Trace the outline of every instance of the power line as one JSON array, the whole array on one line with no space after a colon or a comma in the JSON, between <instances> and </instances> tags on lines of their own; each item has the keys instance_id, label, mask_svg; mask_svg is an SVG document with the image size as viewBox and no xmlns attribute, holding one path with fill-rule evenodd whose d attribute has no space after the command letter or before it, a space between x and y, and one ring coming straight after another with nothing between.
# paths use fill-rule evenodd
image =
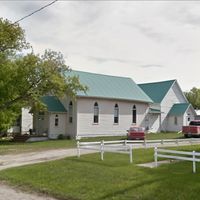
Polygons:
<instances>
[{"instance_id":1,"label":"power line","mask_svg":"<svg viewBox=\"0 0 200 200\"><path fill-rule=\"evenodd\" d=\"M59 0L54 0L54 1L42 7L27 15L14 22L12 25L17 23L29 17L42 10L47 7L51 6L53 4L57 1Z\"/></svg>"}]
</instances>

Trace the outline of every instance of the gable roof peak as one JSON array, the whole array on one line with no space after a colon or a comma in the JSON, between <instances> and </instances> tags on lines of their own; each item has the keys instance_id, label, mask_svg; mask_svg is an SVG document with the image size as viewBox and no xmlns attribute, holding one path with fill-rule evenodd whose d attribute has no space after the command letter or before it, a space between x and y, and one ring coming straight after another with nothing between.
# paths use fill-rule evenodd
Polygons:
<instances>
[{"instance_id":1,"label":"gable roof peak","mask_svg":"<svg viewBox=\"0 0 200 200\"><path fill-rule=\"evenodd\" d=\"M151 84L157 84L170 82L171 83L177 82L177 79L169 79L171 80L159 81L151 82L141 83L137 85Z\"/></svg>"},{"instance_id":2,"label":"gable roof peak","mask_svg":"<svg viewBox=\"0 0 200 200\"><path fill-rule=\"evenodd\" d=\"M48 96L45 96L41 97L41 101L46 105L48 113L49 112L60 112L64 113L67 112L67 111L64 106L61 102L58 97L54 96L46 95Z\"/></svg>"},{"instance_id":3,"label":"gable roof peak","mask_svg":"<svg viewBox=\"0 0 200 200\"><path fill-rule=\"evenodd\" d=\"M141 88L154 102L155 103L161 103L164 98L169 90L176 81L177 83L177 80L168 80L166 81L155 82L140 84L138 84Z\"/></svg>"},{"instance_id":4,"label":"gable roof peak","mask_svg":"<svg viewBox=\"0 0 200 200\"><path fill-rule=\"evenodd\" d=\"M186 112L189 107L190 106L192 105L188 103L177 103L173 104L173 105L170 110L168 114L170 116L175 116L182 115Z\"/></svg>"}]
</instances>

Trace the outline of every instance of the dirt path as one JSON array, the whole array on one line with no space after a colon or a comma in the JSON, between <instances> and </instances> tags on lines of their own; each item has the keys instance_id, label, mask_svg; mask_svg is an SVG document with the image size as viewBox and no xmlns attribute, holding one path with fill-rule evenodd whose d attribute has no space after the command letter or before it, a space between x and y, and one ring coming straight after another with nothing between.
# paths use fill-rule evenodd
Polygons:
<instances>
[{"instance_id":1,"label":"dirt path","mask_svg":"<svg viewBox=\"0 0 200 200\"><path fill-rule=\"evenodd\" d=\"M77 150L75 149L60 149L58 150L51 150L39 152L26 153L14 155L6 155L0 156L0 170L6 169L8 168L37 163L45 162L47 161L59 159L66 157L75 156L77 155ZM0 182L0 200L56 200L55 198L49 197L43 195L39 195L21 191L19 189L6 185L2 182ZM86 154L94 152L95 151L85 150L80 153L82 154Z\"/></svg>"},{"instance_id":2,"label":"dirt path","mask_svg":"<svg viewBox=\"0 0 200 200\"><path fill-rule=\"evenodd\" d=\"M35 194L26 193L17 189L13 187L8 186L2 183L0 183L0 200L56 200L55 198L44 196L44 195L42 196Z\"/></svg>"},{"instance_id":3,"label":"dirt path","mask_svg":"<svg viewBox=\"0 0 200 200\"><path fill-rule=\"evenodd\" d=\"M56 150L52 150L37 152L26 153L13 155L6 155L0 156L0 170L6 169L9 168L14 167L31 164L36 163L44 162L52 160L60 159L65 157L76 156L77 154L77 150L75 149L58 149ZM80 153L82 154L86 154L94 152L95 151L85 150Z\"/></svg>"},{"instance_id":4,"label":"dirt path","mask_svg":"<svg viewBox=\"0 0 200 200\"><path fill-rule=\"evenodd\" d=\"M52 160L60 159L65 157L76 156L77 154L77 149L58 149L56 150L52 150L37 152L26 153L14 155L6 155L0 156L0 170L2 170L8 168L37 163L44 162ZM0 200L56 200L55 198L49 197L42 195L42 196L35 194L30 194L26 192L21 191L16 188L5 185L3 182L0 182ZM81 150L81 155L91 153L95 152L94 151L88 150ZM157 147L158 146L166 147L167 146L177 146L177 144L165 144L167 145L156 144ZM136 146L135 144L134 149L140 148L144 148L144 144L140 145L142 144ZM152 148L155 144L151 144L146 146L146 148ZM184 145L188 145L188 143L179 144L180 146Z\"/></svg>"}]
</instances>

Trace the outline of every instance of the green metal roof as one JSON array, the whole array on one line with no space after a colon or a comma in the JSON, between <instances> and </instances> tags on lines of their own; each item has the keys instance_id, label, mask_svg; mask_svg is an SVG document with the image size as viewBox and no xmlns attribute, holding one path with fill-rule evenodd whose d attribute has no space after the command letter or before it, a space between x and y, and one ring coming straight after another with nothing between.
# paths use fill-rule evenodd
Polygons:
<instances>
[{"instance_id":1,"label":"green metal roof","mask_svg":"<svg viewBox=\"0 0 200 200\"><path fill-rule=\"evenodd\" d=\"M43 96L42 98L42 102L47 106L47 110L50 112L67 112L65 108L58 98L54 96Z\"/></svg>"},{"instance_id":2,"label":"green metal roof","mask_svg":"<svg viewBox=\"0 0 200 200\"><path fill-rule=\"evenodd\" d=\"M94 97L116 99L131 100L145 102L152 102L152 101L138 85L130 78L113 76L100 74L91 73L87 72L75 71L71 71L66 74L66 76L78 76L81 83L82 84L88 86L88 91L85 93L81 91L77 92L77 96L84 97Z\"/></svg>"},{"instance_id":3,"label":"green metal roof","mask_svg":"<svg viewBox=\"0 0 200 200\"><path fill-rule=\"evenodd\" d=\"M190 105L189 103L177 103L179 104L174 104L168 114L168 115L175 116L183 115L186 111Z\"/></svg>"},{"instance_id":4,"label":"green metal roof","mask_svg":"<svg viewBox=\"0 0 200 200\"><path fill-rule=\"evenodd\" d=\"M152 83L138 84L141 88L154 102L155 103L161 103L161 102L173 84L176 80L167 80L169 81L156 82Z\"/></svg>"}]
</instances>

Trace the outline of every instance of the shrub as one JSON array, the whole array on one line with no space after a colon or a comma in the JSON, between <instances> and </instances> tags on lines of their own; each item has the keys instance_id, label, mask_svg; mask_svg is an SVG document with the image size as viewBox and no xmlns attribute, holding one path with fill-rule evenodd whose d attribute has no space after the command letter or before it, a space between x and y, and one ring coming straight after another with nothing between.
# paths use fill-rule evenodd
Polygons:
<instances>
[{"instance_id":1,"label":"shrub","mask_svg":"<svg viewBox=\"0 0 200 200\"><path fill-rule=\"evenodd\" d=\"M59 134L57 138L57 139L61 140L64 139L64 135L63 134Z\"/></svg>"},{"instance_id":2,"label":"shrub","mask_svg":"<svg viewBox=\"0 0 200 200\"><path fill-rule=\"evenodd\" d=\"M69 136L68 134L66 137L67 140L70 140L71 138L70 134Z\"/></svg>"}]
</instances>

